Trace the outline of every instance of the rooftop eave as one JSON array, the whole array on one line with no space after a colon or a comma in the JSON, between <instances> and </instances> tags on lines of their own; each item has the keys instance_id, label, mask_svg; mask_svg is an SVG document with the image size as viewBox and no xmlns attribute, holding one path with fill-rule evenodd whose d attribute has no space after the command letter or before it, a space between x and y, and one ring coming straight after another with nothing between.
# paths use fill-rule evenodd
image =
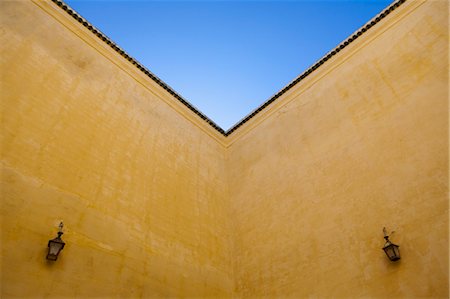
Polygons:
<instances>
[{"instance_id":1,"label":"rooftop eave","mask_svg":"<svg viewBox=\"0 0 450 299\"><path fill-rule=\"evenodd\" d=\"M226 131L201 112L193 105L139 62L127 53L102 32L90 23L64 2L60 0L50 0L81 24L112 49L124 58L131 64L148 77L184 106L186 107L216 131L225 137L229 136L246 123L268 107L278 99L289 91L300 82L305 79L336 55L368 31L388 15L401 5L407 0L398 0L394 2L358 30L351 35L345 40L325 55L300 75L258 107Z\"/></svg>"}]
</instances>

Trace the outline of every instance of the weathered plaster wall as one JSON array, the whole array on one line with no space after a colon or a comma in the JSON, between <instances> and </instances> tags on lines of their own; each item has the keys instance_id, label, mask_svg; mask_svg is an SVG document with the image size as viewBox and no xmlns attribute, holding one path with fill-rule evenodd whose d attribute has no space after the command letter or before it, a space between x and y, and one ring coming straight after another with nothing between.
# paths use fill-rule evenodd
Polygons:
<instances>
[{"instance_id":1,"label":"weathered plaster wall","mask_svg":"<svg viewBox=\"0 0 450 299\"><path fill-rule=\"evenodd\" d=\"M448 9L446 1L431 1L424 3L409 1L365 35L310 76L279 101L281 108L255 119L237 132L238 136L229 149L229 185L234 219L235 255L235 277L238 295L243 298L353 298L364 297L387 298L414 298L421 297L448 298L448 115ZM403 258L397 263L390 263L380 248L384 245L382 231L383 226L396 231L391 240L399 244Z\"/></svg>"},{"instance_id":2,"label":"weathered plaster wall","mask_svg":"<svg viewBox=\"0 0 450 299\"><path fill-rule=\"evenodd\" d=\"M1 117L2 172L1 201L1 297L100 297L159 298L163 297L228 298L376 297L381 298L448 297L448 50L447 3L443 1L409 1L289 91L225 140L127 62L63 12L46 2L0 2ZM47 240L55 236L59 219L67 223L63 239L68 243L56 263L45 262ZM391 240L401 246L402 260L394 264L388 261L381 250L383 225L396 232Z\"/></svg>"},{"instance_id":3,"label":"weathered plaster wall","mask_svg":"<svg viewBox=\"0 0 450 299\"><path fill-rule=\"evenodd\" d=\"M83 28L78 25L76 35L31 1L2 1L0 5L1 37L1 94L2 126L1 249L1 297L49 297L64 298L97 296L106 298L119 297L230 297L233 287L229 241L228 215L224 213L227 191L222 175L224 171L224 148L206 132L172 108L158 96L161 92L159 87L141 84L117 64L117 53L105 54L83 40ZM46 262L47 240L55 237L59 219L64 220L66 226L63 238L67 244L56 263Z\"/></svg>"}]
</instances>

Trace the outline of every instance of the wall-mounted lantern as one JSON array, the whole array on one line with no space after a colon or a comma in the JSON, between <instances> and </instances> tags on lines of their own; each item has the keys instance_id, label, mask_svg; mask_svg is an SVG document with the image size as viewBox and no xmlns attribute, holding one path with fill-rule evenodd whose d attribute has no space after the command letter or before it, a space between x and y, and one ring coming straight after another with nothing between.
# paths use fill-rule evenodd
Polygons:
<instances>
[{"instance_id":1,"label":"wall-mounted lantern","mask_svg":"<svg viewBox=\"0 0 450 299\"><path fill-rule=\"evenodd\" d=\"M63 226L63 222L60 222L59 227L58 236L48 242L48 253L46 258L49 260L56 261L59 254L62 249L64 248L65 244L61 239L61 235L63 234L62 230Z\"/></svg>"},{"instance_id":2,"label":"wall-mounted lantern","mask_svg":"<svg viewBox=\"0 0 450 299\"><path fill-rule=\"evenodd\" d=\"M396 261L400 259L400 257L399 246L390 242L389 237L389 236L387 233L386 228L383 228L384 238L386 241L386 242L383 248L382 248L388 257L391 261ZM392 231L391 235L393 233Z\"/></svg>"}]
</instances>

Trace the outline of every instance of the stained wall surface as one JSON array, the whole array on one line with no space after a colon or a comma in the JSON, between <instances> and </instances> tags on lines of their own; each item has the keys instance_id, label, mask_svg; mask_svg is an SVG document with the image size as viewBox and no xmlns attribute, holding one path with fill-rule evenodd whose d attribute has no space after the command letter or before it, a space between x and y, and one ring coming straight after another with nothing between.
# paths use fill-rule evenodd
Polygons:
<instances>
[{"instance_id":1,"label":"stained wall surface","mask_svg":"<svg viewBox=\"0 0 450 299\"><path fill-rule=\"evenodd\" d=\"M86 298L92 296L108 298L229 297L233 287L227 223L228 219L224 209L227 190L222 175L224 168L224 147L162 100L157 87L140 83L109 57L119 56L114 52L107 57L81 38L83 27L73 32L31 1L2 1L0 5L1 34L2 156L1 219L2 223L1 298L25 297ZM47 241L55 237L59 219L65 221L65 232L62 238L67 244L56 262L46 262Z\"/></svg>"},{"instance_id":2,"label":"stained wall surface","mask_svg":"<svg viewBox=\"0 0 450 299\"><path fill-rule=\"evenodd\" d=\"M326 64L286 95L280 108L254 121L258 121L229 147L229 184L234 220L235 254L235 276L237 293L240 298L448 298L448 243L448 46L447 1L408 2L365 35L336 56L331 64ZM402 259L396 263L389 262L381 249L384 244L382 226L396 231L390 240L400 245Z\"/></svg>"}]
</instances>

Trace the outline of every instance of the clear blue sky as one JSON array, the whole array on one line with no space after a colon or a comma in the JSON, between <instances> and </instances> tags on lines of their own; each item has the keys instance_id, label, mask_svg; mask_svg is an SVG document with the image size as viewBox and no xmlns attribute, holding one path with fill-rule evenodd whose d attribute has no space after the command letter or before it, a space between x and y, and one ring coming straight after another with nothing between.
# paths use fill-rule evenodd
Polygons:
<instances>
[{"instance_id":1,"label":"clear blue sky","mask_svg":"<svg viewBox=\"0 0 450 299\"><path fill-rule=\"evenodd\" d=\"M224 129L230 127L273 95L392 2L381 0L315 1L111 1L65 0L69 5L136 59Z\"/></svg>"}]
</instances>

